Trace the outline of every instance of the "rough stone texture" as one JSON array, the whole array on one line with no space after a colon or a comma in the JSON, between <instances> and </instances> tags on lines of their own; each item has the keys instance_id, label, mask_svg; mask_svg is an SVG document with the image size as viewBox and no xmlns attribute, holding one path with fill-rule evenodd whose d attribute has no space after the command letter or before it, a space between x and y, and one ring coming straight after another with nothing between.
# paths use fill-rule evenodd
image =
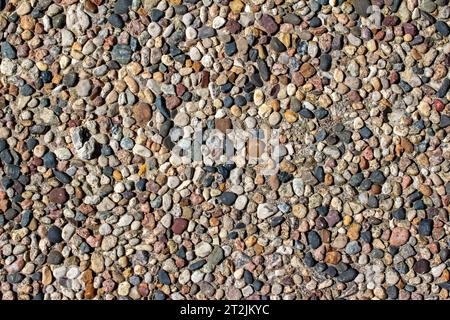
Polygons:
<instances>
[{"instance_id":1,"label":"rough stone texture","mask_svg":"<svg viewBox=\"0 0 450 320\"><path fill-rule=\"evenodd\" d=\"M210 299L281 300L352 299L449 300L449 173L450 81L448 1L377 0L307 1L88 0L38 1L0 1L0 299L9 300L120 300L201 300Z\"/></svg>"}]
</instances>

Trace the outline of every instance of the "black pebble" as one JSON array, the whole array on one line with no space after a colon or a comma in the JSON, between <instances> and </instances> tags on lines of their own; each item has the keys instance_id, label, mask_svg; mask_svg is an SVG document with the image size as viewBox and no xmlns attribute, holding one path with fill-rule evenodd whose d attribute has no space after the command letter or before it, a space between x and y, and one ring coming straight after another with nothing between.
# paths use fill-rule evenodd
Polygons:
<instances>
[{"instance_id":1,"label":"black pebble","mask_svg":"<svg viewBox=\"0 0 450 320\"><path fill-rule=\"evenodd\" d=\"M331 68L332 62L332 58L330 54L324 54L320 57L320 61L319 66L322 71L329 71Z\"/></svg>"},{"instance_id":2,"label":"black pebble","mask_svg":"<svg viewBox=\"0 0 450 320\"><path fill-rule=\"evenodd\" d=\"M247 101L243 95L237 95L235 98L235 102L237 106L242 107L246 105L247 103Z\"/></svg>"},{"instance_id":3,"label":"black pebble","mask_svg":"<svg viewBox=\"0 0 450 320\"><path fill-rule=\"evenodd\" d=\"M279 225L284 222L285 219L282 217L274 217L271 221L271 227L275 227Z\"/></svg>"},{"instance_id":4,"label":"black pebble","mask_svg":"<svg viewBox=\"0 0 450 320\"><path fill-rule=\"evenodd\" d=\"M270 72L268 67L265 61L261 59L258 59L257 62L259 72L261 77L264 81L268 81L270 77Z\"/></svg>"},{"instance_id":5,"label":"black pebble","mask_svg":"<svg viewBox=\"0 0 450 320\"><path fill-rule=\"evenodd\" d=\"M315 28L320 26L322 25L322 21L320 20L321 19L315 16L309 21L310 28L311 27Z\"/></svg>"},{"instance_id":6,"label":"black pebble","mask_svg":"<svg viewBox=\"0 0 450 320\"><path fill-rule=\"evenodd\" d=\"M162 11L158 9L152 9L150 15L150 17L153 22L157 22L166 15L165 14L163 11Z\"/></svg>"},{"instance_id":7,"label":"black pebble","mask_svg":"<svg viewBox=\"0 0 450 320\"><path fill-rule=\"evenodd\" d=\"M274 51L279 53L283 52L287 50L286 46L276 37L272 37L271 42L270 40L270 45L271 47Z\"/></svg>"},{"instance_id":8,"label":"black pebble","mask_svg":"<svg viewBox=\"0 0 450 320\"><path fill-rule=\"evenodd\" d=\"M301 116L307 119L313 119L314 117L314 113L308 109L304 108L300 110L299 113Z\"/></svg>"},{"instance_id":9,"label":"black pebble","mask_svg":"<svg viewBox=\"0 0 450 320\"><path fill-rule=\"evenodd\" d=\"M418 230L420 235L426 236L430 236L432 232L433 226L433 220L431 219L424 219L420 221Z\"/></svg>"},{"instance_id":10,"label":"black pebble","mask_svg":"<svg viewBox=\"0 0 450 320\"><path fill-rule=\"evenodd\" d=\"M260 291L263 286L263 282L262 282L259 280L255 280L252 285L255 291Z\"/></svg>"},{"instance_id":11,"label":"black pebble","mask_svg":"<svg viewBox=\"0 0 450 320\"><path fill-rule=\"evenodd\" d=\"M6 219L9 220L13 220L19 213L18 211L13 208L9 208L9 210L8 208L4 214Z\"/></svg>"},{"instance_id":12,"label":"black pebble","mask_svg":"<svg viewBox=\"0 0 450 320\"><path fill-rule=\"evenodd\" d=\"M248 284L252 284L254 280L253 276L251 272L247 270L244 270L244 275L243 275L245 283Z\"/></svg>"},{"instance_id":13,"label":"black pebble","mask_svg":"<svg viewBox=\"0 0 450 320\"><path fill-rule=\"evenodd\" d=\"M450 80L449 78L445 78L442 82L442 83L436 94L438 98L444 98L449 90L450 86Z\"/></svg>"},{"instance_id":14,"label":"black pebble","mask_svg":"<svg viewBox=\"0 0 450 320\"><path fill-rule=\"evenodd\" d=\"M3 56L9 59L16 59L17 57L16 49L8 42L7 43L6 41L1 44L1 52Z\"/></svg>"},{"instance_id":15,"label":"black pebble","mask_svg":"<svg viewBox=\"0 0 450 320\"><path fill-rule=\"evenodd\" d=\"M413 208L416 210L425 210L426 208L426 206L423 200L419 200L415 202L414 201Z\"/></svg>"},{"instance_id":16,"label":"black pebble","mask_svg":"<svg viewBox=\"0 0 450 320\"><path fill-rule=\"evenodd\" d=\"M373 135L372 131L368 128L364 126L364 127L359 130L359 132L362 138L364 139L368 139Z\"/></svg>"},{"instance_id":17,"label":"black pebble","mask_svg":"<svg viewBox=\"0 0 450 320\"><path fill-rule=\"evenodd\" d=\"M155 290L154 297L153 295L154 300L165 300L165 295L162 291L158 290L156 292Z\"/></svg>"},{"instance_id":18,"label":"black pebble","mask_svg":"<svg viewBox=\"0 0 450 320\"><path fill-rule=\"evenodd\" d=\"M14 284L20 283L25 277L25 276L18 272L14 272L16 273L8 274L6 277L7 282Z\"/></svg>"},{"instance_id":19,"label":"black pebble","mask_svg":"<svg viewBox=\"0 0 450 320\"><path fill-rule=\"evenodd\" d=\"M366 191L370 190L370 188L371 188L373 184L371 180L369 179L364 179L361 183L359 187L361 190Z\"/></svg>"},{"instance_id":20,"label":"black pebble","mask_svg":"<svg viewBox=\"0 0 450 320\"><path fill-rule=\"evenodd\" d=\"M219 196L219 200L225 205L229 206L233 205L237 198L237 194L236 194L232 192L224 192Z\"/></svg>"},{"instance_id":21,"label":"black pebble","mask_svg":"<svg viewBox=\"0 0 450 320\"><path fill-rule=\"evenodd\" d=\"M206 264L206 260L204 259L194 262L190 265L189 265L188 269L192 271L193 271L197 270L201 268Z\"/></svg>"},{"instance_id":22,"label":"black pebble","mask_svg":"<svg viewBox=\"0 0 450 320\"><path fill-rule=\"evenodd\" d=\"M111 14L108 19L108 22L112 25L117 28L123 28L125 24L124 24L123 20L120 15L115 14Z\"/></svg>"},{"instance_id":23,"label":"black pebble","mask_svg":"<svg viewBox=\"0 0 450 320\"><path fill-rule=\"evenodd\" d=\"M324 170L322 166L316 166L314 169L313 174L319 182L323 182L324 180L325 174Z\"/></svg>"},{"instance_id":24,"label":"black pebble","mask_svg":"<svg viewBox=\"0 0 450 320\"><path fill-rule=\"evenodd\" d=\"M278 179L279 179L281 183L286 183L293 179L293 175L287 172L283 171L281 171L278 175Z\"/></svg>"},{"instance_id":25,"label":"black pebble","mask_svg":"<svg viewBox=\"0 0 450 320\"><path fill-rule=\"evenodd\" d=\"M54 153L52 152L48 152L41 158L43 159L43 163L46 168L55 168L57 163L56 157Z\"/></svg>"},{"instance_id":26,"label":"black pebble","mask_svg":"<svg viewBox=\"0 0 450 320\"><path fill-rule=\"evenodd\" d=\"M386 290L387 295L389 299L397 299L398 297L399 291L397 287L395 286L389 286Z\"/></svg>"},{"instance_id":27,"label":"black pebble","mask_svg":"<svg viewBox=\"0 0 450 320\"><path fill-rule=\"evenodd\" d=\"M47 236L49 241L53 244L61 242L63 240L61 234L61 229L55 226L51 226L48 231L48 232Z\"/></svg>"},{"instance_id":28,"label":"black pebble","mask_svg":"<svg viewBox=\"0 0 450 320\"><path fill-rule=\"evenodd\" d=\"M376 197L372 195L371 194L368 198L368 206L371 208L378 208L379 204L377 197Z\"/></svg>"},{"instance_id":29,"label":"black pebble","mask_svg":"<svg viewBox=\"0 0 450 320\"><path fill-rule=\"evenodd\" d=\"M449 36L450 34L450 28L447 24L446 22L442 21L438 21L435 23L435 27L438 32L445 37Z\"/></svg>"},{"instance_id":30,"label":"black pebble","mask_svg":"<svg viewBox=\"0 0 450 320\"><path fill-rule=\"evenodd\" d=\"M448 128L446 127L450 126L450 117L446 115L442 115L440 121L439 126L442 128Z\"/></svg>"},{"instance_id":31,"label":"black pebble","mask_svg":"<svg viewBox=\"0 0 450 320\"><path fill-rule=\"evenodd\" d=\"M7 164L12 164L13 162L13 158L9 150L8 149L4 149L4 150L0 152L0 157L1 161L2 161Z\"/></svg>"},{"instance_id":32,"label":"black pebble","mask_svg":"<svg viewBox=\"0 0 450 320\"><path fill-rule=\"evenodd\" d=\"M329 113L326 109L322 108L317 108L319 109L314 110L315 117L319 120L321 120L325 118L329 115Z\"/></svg>"},{"instance_id":33,"label":"black pebble","mask_svg":"<svg viewBox=\"0 0 450 320\"><path fill-rule=\"evenodd\" d=\"M320 246L322 242L320 237L316 231L313 230L309 232L307 237L308 239L308 243L312 249L316 249Z\"/></svg>"},{"instance_id":34,"label":"black pebble","mask_svg":"<svg viewBox=\"0 0 450 320\"><path fill-rule=\"evenodd\" d=\"M422 198L423 196L423 195L420 191L416 191L412 193L408 198L408 202L412 203Z\"/></svg>"},{"instance_id":35,"label":"black pebble","mask_svg":"<svg viewBox=\"0 0 450 320\"><path fill-rule=\"evenodd\" d=\"M307 267L312 267L317 263L315 259L313 257L311 253L312 252L307 252L304 257L304 262Z\"/></svg>"},{"instance_id":36,"label":"black pebble","mask_svg":"<svg viewBox=\"0 0 450 320\"><path fill-rule=\"evenodd\" d=\"M66 184L70 183L72 180L72 179L69 175L64 172L56 170L54 170L53 173L55 175L56 179L60 181L61 183Z\"/></svg>"},{"instance_id":37,"label":"black pebble","mask_svg":"<svg viewBox=\"0 0 450 320\"><path fill-rule=\"evenodd\" d=\"M350 178L349 183L351 186L355 187L359 186L362 182L364 178L362 173L359 173L355 174Z\"/></svg>"},{"instance_id":38,"label":"black pebble","mask_svg":"<svg viewBox=\"0 0 450 320\"><path fill-rule=\"evenodd\" d=\"M361 239L366 242L369 243L373 242L372 241L372 235L370 231L368 230L361 233Z\"/></svg>"},{"instance_id":39,"label":"black pebble","mask_svg":"<svg viewBox=\"0 0 450 320\"><path fill-rule=\"evenodd\" d=\"M23 96L30 96L32 95L34 91L33 87L32 87L28 84L26 84L20 88L20 94Z\"/></svg>"},{"instance_id":40,"label":"black pebble","mask_svg":"<svg viewBox=\"0 0 450 320\"><path fill-rule=\"evenodd\" d=\"M442 262L446 262L450 257L450 250L447 248L442 248L439 254Z\"/></svg>"},{"instance_id":41,"label":"black pebble","mask_svg":"<svg viewBox=\"0 0 450 320\"><path fill-rule=\"evenodd\" d=\"M225 44L224 49L227 56L231 56L234 55L237 51L236 43L233 41Z\"/></svg>"},{"instance_id":42,"label":"black pebble","mask_svg":"<svg viewBox=\"0 0 450 320\"><path fill-rule=\"evenodd\" d=\"M22 215L21 223L20 223L22 227L26 227L28 226L30 222L33 217L32 211L31 210L27 210L23 212Z\"/></svg>"},{"instance_id":43,"label":"black pebble","mask_svg":"<svg viewBox=\"0 0 450 320\"><path fill-rule=\"evenodd\" d=\"M316 210L319 214L319 215L323 216L327 216L329 209L327 206L319 206Z\"/></svg>"},{"instance_id":44,"label":"black pebble","mask_svg":"<svg viewBox=\"0 0 450 320\"><path fill-rule=\"evenodd\" d=\"M69 73L65 75L64 74L62 82L65 86L70 87L75 87L78 82L78 75L75 73Z\"/></svg>"},{"instance_id":45,"label":"black pebble","mask_svg":"<svg viewBox=\"0 0 450 320\"><path fill-rule=\"evenodd\" d=\"M132 0L117 0L114 7L114 13L119 14L121 14L128 13L129 9L130 5L131 7Z\"/></svg>"},{"instance_id":46,"label":"black pebble","mask_svg":"<svg viewBox=\"0 0 450 320\"><path fill-rule=\"evenodd\" d=\"M177 250L176 255L181 258L184 259L186 258L186 248L183 246L182 246Z\"/></svg>"},{"instance_id":47,"label":"black pebble","mask_svg":"<svg viewBox=\"0 0 450 320\"><path fill-rule=\"evenodd\" d=\"M322 272L326 271L327 267L327 265L325 263L321 262L320 262L315 265L315 269L316 271L321 273Z\"/></svg>"},{"instance_id":48,"label":"black pebble","mask_svg":"<svg viewBox=\"0 0 450 320\"><path fill-rule=\"evenodd\" d=\"M328 266L327 270L325 272L331 277L336 277L338 273L337 269L336 268L332 266Z\"/></svg>"},{"instance_id":49,"label":"black pebble","mask_svg":"<svg viewBox=\"0 0 450 320\"><path fill-rule=\"evenodd\" d=\"M384 183L386 179L384 175L381 171L377 170L374 170L370 175L369 179L374 183L378 184L382 184Z\"/></svg>"},{"instance_id":50,"label":"black pebble","mask_svg":"<svg viewBox=\"0 0 450 320\"><path fill-rule=\"evenodd\" d=\"M63 28L66 24L66 16L63 14L56 14L52 19L52 24L55 29L59 29Z\"/></svg>"}]
</instances>

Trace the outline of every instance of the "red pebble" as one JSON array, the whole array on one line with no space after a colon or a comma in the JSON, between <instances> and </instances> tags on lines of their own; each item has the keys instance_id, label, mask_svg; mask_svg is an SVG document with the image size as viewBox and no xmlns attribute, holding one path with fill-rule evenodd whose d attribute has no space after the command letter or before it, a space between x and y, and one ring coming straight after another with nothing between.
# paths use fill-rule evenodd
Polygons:
<instances>
[{"instance_id":1,"label":"red pebble","mask_svg":"<svg viewBox=\"0 0 450 320\"><path fill-rule=\"evenodd\" d=\"M392 84L400 82L399 81L399 77L398 73L394 71L394 72L391 73L389 79L390 79L390 83Z\"/></svg>"},{"instance_id":2,"label":"red pebble","mask_svg":"<svg viewBox=\"0 0 450 320\"><path fill-rule=\"evenodd\" d=\"M441 100L437 99L436 99L433 101L433 105L436 110L436 111L441 112L444 110L445 106L445 105Z\"/></svg>"},{"instance_id":3,"label":"red pebble","mask_svg":"<svg viewBox=\"0 0 450 320\"><path fill-rule=\"evenodd\" d=\"M402 183L401 184L403 188L407 188L411 183L412 182L412 178L408 176L404 176L402 180Z\"/></svg>"}]
</instances>

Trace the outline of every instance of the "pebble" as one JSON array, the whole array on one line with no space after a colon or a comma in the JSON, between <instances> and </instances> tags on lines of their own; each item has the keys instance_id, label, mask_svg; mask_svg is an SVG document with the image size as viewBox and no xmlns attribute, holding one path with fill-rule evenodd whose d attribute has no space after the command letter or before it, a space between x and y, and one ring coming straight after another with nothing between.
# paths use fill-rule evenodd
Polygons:
<instances>
[{"instance_id":1,"label":"pebble","mask_svg":"<svg viewBox=\"0 0 450 320\"><path fill-rule=\"evenodd\" d=\"M62 188L55 188L51 190L48 196L49 200L50 201L54 203L60 204L64 204L68 199L68 195L66 191Z\"/></svg>"},{"instance_id":2,"label":"pebble","mask_svg":"<svg viewBox=\"0 0 450 320\"><path fill-rule=\"evenodd\" d=\"M316 231L312 231L308 233L308 242L309 244L312 249L317 249L321 244L321 240L319 236Z\"/></svg>"},{"instance_id":3,"label":"pebble","mask_svg":"<svg viewBox=\"0 0 450 320\"><path fill-rule=\"evenodd\" d=\"M55 250L53 250L49 252L47 256L47 263L49 263L51 265L58 265L62 263L64 259L64 258L61 253Z\"/></svg>"},{"instance_id":4,"label":"pebble","mask_svg":"<svg viewBox=\"0 0 450 320\"><path fill-rule=\"evenodd\" d=\"M397 247L404 245L408 240L409 238L409 231L406 229L401 227L397 227L392 230L392 233L390 237L390 244Z\"/></svg>"},{"instance_id":5,"label":"pebble","mask_svg":"<svg viewBox=\"0 0 450 320\"><path fill-rule=\"evenodd\" d=\"M171 282L170 278L168 274L165 270L161 269L160 269L158 273L158 278L159 282L166 285L170 285L171 283Z\"/></svg>"},{"instance_id":6,"label":"pebble","mask_svg":"<svg viewBox=\"0 0 450 320\"><path fill-rule=\"evenodd\" d=\"M254 300L333 299L443 299L448 299L448 178L449 77L448 10L447 1L334 1L316 0L295 2L239 1L131 1L1 1L0 34L0 233L6 241L2 245L1 297L5 299L76 300L82 299L161 300L244 299ZM382 16L377 27L376 10L369 18L369 6L379 6Z\"/></svg>"},{"instance_id":7,"label":"pebble","mask_svg":"<svg viewBox=\"0 0 450 320\"><path fill-rule=\"evenodd\" d=\"M450 35L450 28L447 23L446 23L443 21L436 21L435 25L436 31L438 31L442 36L447 37Z\"/></svg>"},{"instance_id":8,"label":"pebble","mask_svg":"<svg viewBox=\"0 0 450 320\"><path fill-rule=\"evenodd\" d=\"M122 44L118 44L113 47L111 54L112 59L123 65L127 64L131 61L131 57L133 52L130 47L129 45Z\"/></svg>"},{"instance_id":9,"label":"pebble","mask_svg":"<svg viewBox=\"0 0 450 320\"><path fill-rule=\"evenodd\" d=\"M352 281L357 277L358 273L355 269L351 268L350 268L345 271L344 271L337 276L336 279L338 282L347 283Z\"/></svg>"},{"instance_id":10,"label":"pebble","mask_svg":"<svg viewBox=\"0 0 450 320\"><path fill-rule=\"evenodd\" d=\"M420 222L418 230L420 235L426 236L430 236L432 232L433 226L433 220L431 219L424 219L420 221Z\"/></svg>"},{"instance_id":11,"label":"pebble","mask_svg":"<svg viewBox=\"0 0 450 320\"><path fill-rule=\"evenodd\" d=\"M88 79L84 79L86 80L80 80L78 83L76 87L76 91L79 97L87 97L90 93L92 88L91 81Z\"/></svg>"},{"instance_id":12,"label":"pebble","mask_svg":"<svg viewBox=\"0 0 450 320\"><path fill-rule=\"evenodd\" d=\"M207 263L210 265L215 266L222 262L224 258L224 250L219 246L215 246L213 250L210 254L207 259Z\"/></svg>"},{"instance_id":13,"label":"pebble","mask_svg":"<svg viewBox=\"0 0 450 320\"><path fill-rule=\"evenodd\" d=\"M61 229L55 226L53 226L49 228L48 233L48 239L50 242L51 243L58 243L62 241L62 234Z\"/></svg>"},{"instance_id":14,"label":"pebble","mask_svg":"<svg viewBox=\"0 0 450 320\"><path fill-rule=\"evenodd\" d=\"M225 192L220 195L219 199L224 205L231 206L234 204L237 198L237 196L235 193L231 192Z\"/></svg>"},{"instance_id":15,"label":"pebble","mask_svg":"<svg viewBox=\"0 0 450 320\"><path fill-rule=\"evenodd\" d=\"M4 57L10 59L16 59L17 57L17 52L15 48L8 42L4 41L6 42L2 42L1 47L1 52Z\"/></svg>"},{"instance_id":16,"label":"pebble","mask_svg":"<svg viewBox=\"0 0 450 320\"><path fill-rule=\"evenodd\" d=\"M330 54L323 54L320 58L320 69L323 71L329 71L331 68L332 62L332 58Z\"/></svg>"},{"instance_id":17,"label":"pebble","mask_svg":"<svg viewBox=\"0 0 450 320\"><path fill-rule=\"evenodd\" d=\"M118 0L115 2L114 9L114 13L119 15L121 14L128 13L130 7L132 3L132 0Z\"/></svg>"},{"instance_id":18,"label":"pebble","mask_svg":"<svg viewBox=\"0 0 450 320\"><path fill-rule=\"evenodd\" d=\"M277 210L276 207L273 206L269 204L259 204L257 210L257 217L262 220L267 218L275 214Z\"/></svg>"},{"instance_id":19,"label":"pebble","mask_svg":"<svg viewBox=\"0 0 450 320\"><path fill-rule=\"evenodd\" d=\"M422 274L426 273L430 271L430 265L429 261L424 259L421 259L417 261L416 262L414 265L414 271L417 273Z\"/></svg>"},{"instance_id":20,"label":"pebble","mask_svg":"<svg viewBox=\"0 0 450 320\"><path fill-rule=\"evenodd\" d=\"M196 256L200 257L204 257L208 256L211 252L213 248L210 244L206 242L203 242L196 246L195 252Z\"/></svg>"}]
</instances>

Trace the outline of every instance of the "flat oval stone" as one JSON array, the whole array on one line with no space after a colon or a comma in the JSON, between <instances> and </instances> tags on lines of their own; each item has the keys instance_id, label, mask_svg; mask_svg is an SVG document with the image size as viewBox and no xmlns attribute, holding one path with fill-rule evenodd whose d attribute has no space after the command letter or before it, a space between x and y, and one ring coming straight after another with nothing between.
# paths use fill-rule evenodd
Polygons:
<instances>
[{"instance_id":1,"label":"flat oval stone","mask_svg":"<svg viewBox=\"0 0 450 320\"><path fill-rule=\"evenodd\" d=\"M397 227L392 230L392 231L389 242L390 242L391 245L396 246L398 247L403 245L408 241L409 237L409 231L406 229L401 227Z\"/></svg>"}]
</instances>

